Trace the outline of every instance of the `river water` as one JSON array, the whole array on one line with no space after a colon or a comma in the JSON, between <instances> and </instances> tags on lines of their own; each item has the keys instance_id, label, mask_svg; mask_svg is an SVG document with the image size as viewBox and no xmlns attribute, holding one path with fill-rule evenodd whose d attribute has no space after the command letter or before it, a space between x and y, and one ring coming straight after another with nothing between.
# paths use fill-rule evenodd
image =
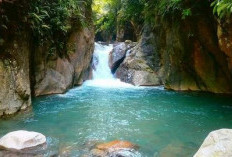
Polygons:
<instances>
[{"instance_id":1,"label":"river water","mask_svg":"<svg viewBox=\"0 0 232 157\"><path fill-rule=\"evenodd\" d=\"M48 137L48 144L47 149L43 153L48 156L66 151L71 156L80 156L84 154L89 143L97 141L105 142L118 139L121 140L126 140L136 144L140 147L139 151L142 157L190 157L196 152L207 135L210 131L222 128L232 128L232 101L231 97L202 93L191 92L193 93L169 91L165 90L161 87L155 87L151 88L145 87L136 87L119 81L112 76L108 67L108 52L112 49L112 45L108 46L104 46L97 44L94 56L94 63L96 67L94 73L94 79L90 81L85 82L83 86L71 90L65 94L41 97L33 99L33 108L32 110L16 116L10 119L0 120L0 137L10 131L23 129L40 132Z\"/></svg>"}]
</instances>

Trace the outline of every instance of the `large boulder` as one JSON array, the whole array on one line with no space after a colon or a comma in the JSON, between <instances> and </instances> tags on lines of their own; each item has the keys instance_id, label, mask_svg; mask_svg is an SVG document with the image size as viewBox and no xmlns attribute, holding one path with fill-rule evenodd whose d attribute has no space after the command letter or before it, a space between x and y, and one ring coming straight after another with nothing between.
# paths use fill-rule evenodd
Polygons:
<instances>
[{"instance_id":1,"label":"large boulder","mask_svg":"<svg viewBox=\"0 0 232 157\"><path fill-rule=\"evenodd\" d=\"M117 69L124 60L126 57L127 53L130 53L131 49L136 46L137 43L136 42L132 42L128 40L126 42L122 42L116 43L113 45L113 49L111 53L110 52L109 61L109 65L111 69L112 73L115 73Z\"/></svg>"},{"instance_id":2,"label":"large boulder","mask_svg":"<svg viewBox=\"0 0 232 157\"><path fill-rule=\"evenodd\" d=\"M7 134L0 139L0 148L6 149L9 150L22 150L32 148L34 148L40 145L42 145L46 143L46 137L40 133L35 132L23 131L25 130L21 130L17 131L11 132Z\"/></svg>"},{"instance_id":3,"label":"large boulder","mask_svg":"<svg viewBox=\"0 0 232 157\"><path fill-rule=\"evenodd\" d=\"M94 48L94 36L93 27L86 28L76 30L74 29L69 37L68 44L67 57L60 57L55 53L51 55L49 52L49 44L37 48L35 53L32 58L34 59L33 64L33 73L32 80L34 88L34 92L35 96L54 94L63 93L67 91L67 90L75 85L80 85L84 81L90 78L91 74L91 60Z\"/></svg>"},{"instance_id":4,"label":"large boulder","mask_svg":"<svg viewBox=\"0 0 232 157\"><path fill-rule=\"evenodd\" d=\"M232 155L232 129L219 129L221 130L217 130L210 133L204 141L200 148L194 156L195 157L231 157Z\"/></svg>"},{"instance_id":5,"label":"large boulder","mask_svg":"<svg viewBox=\"0 0 232 157\"><path fill-rule=\"evenodd\" d=\"M156 60L159 60L159 56L155 56L156 46L154 42L154 36L152 32L151 34L149 29L145 29L147 30L147 32L143 34L140 40L136 46L129 49L127 51L125 58L121 64L118 67L116 71L116 77L120 79L122 81L128 83L130 83L137 86L153 86L162 85L162 77L161 79L162 68L159 67L160 63L156 64Z\"/></svg>"}]
</instances>

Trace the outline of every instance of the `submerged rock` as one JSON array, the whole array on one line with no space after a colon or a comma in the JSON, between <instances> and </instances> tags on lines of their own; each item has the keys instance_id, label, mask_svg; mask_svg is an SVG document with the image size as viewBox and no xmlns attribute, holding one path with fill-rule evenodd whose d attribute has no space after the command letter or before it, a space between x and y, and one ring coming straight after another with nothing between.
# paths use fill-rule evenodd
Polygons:
<instances>
[{"instance_id":1,"label":"submerged rock","mask_svg":"<svg viewBox=\"0 0 232 157\"><path fill-rule=\"evenodd\" d=\"M42 145L46 143L46 137L40 133L35 132L23 131L25 130L21 130L17 131L11 132L7 134L0 139L0 148L6 149L9 150L22 150L32 148L34 148L40 145Z\"/></svg>"},{"instance_id":2,"label":"submerged rock","mask_svg":"<svg viewBox=\"0 0 232 157\"><path fill-rule=\"evenodd\" d=\"M139 148L136 145L127 141L122 141L117 140L113 141L106 143L99 144L94 147L90 152L91 155L89 156L98 157L137 157L141 156L137 150Z\"/></svg>"},{"instance_id":3,"label":"submerged rock","mask_svg":"<svg viewBox=\"0 0 232 157\"><path fill-rule=\"evenodd\" d=\"M210 133L204 141L200 148L194 156L195 157L231 157L232 155L232 129L219 129L221 130L217 130Z\"/></svg>"},{"instance_id":4,"label":"submerged rock","mask_svg":"<svg viewBox=\"0 0 232 157\"><path fill-rule=\"evenodd\" d=\"M101 150L108 151L114 151L122 149L132 149L136 148L136 145L133 144L127 141L123 141L115 140L116 141L112 141L110 142L97 145L96 148Z\"/></svg>"}]
</instances>

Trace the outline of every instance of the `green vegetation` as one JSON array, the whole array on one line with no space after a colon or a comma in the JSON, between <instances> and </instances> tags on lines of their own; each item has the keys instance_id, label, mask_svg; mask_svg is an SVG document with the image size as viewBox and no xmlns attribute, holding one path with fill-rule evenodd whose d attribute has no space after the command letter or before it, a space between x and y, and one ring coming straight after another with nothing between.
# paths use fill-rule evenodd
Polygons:
<instances>
[{"instance_id":1,"label":"green vegetation","mask_svg":"<svg viewBox=\"0 0 232 157\"><path fill-rule=\"evenodd\" d=\"M229 17L232 13L232 1L230 0L216 0L210 5L214 7L213 11L215 15L216 13L220 18L225 17Z\"/></svg>"},{"instance_id":2,"label":"green vegetation","mask_svg":"<svg viewBox=\"0 0 232 157\"><path fill-rule=\"evenodd\" d=\"M136 29L139 23L141 26L143 23L143 16L144 0L123 0L125 1L117 0L95 0L94 2L93 9L95 17L96 34L98 33L102 33L106 38L110 38L113 36L111 35L116 35L117 30L117 26L122 25L124 25L129 23Z\"/></svg>"},{"instance_id":3,"label":"green vegetation","mask_svg":"<svg viewBox=\"0 0 232 157\"><path fill-rule=\"evenodd\" d=\"M198 16L199 11L207 10L206 8L210 9L210 5L214 7L212 11L221 18L230 16L232 12L232 0L223 0L203 1L197 0L199 1L193 0L122 0L124 1L118 0L108 0L110 1L105 0L101 1L99 0L95 0L94 8L95 16L96 33L103 32L106 34L116 34L118 28L116 27L122 25L126 26L129 22L133 27L134 31L138 34L138 30L142 31L141 30L144 22L149 23L154 26L155 24L156 17L158 17L169 20L174 19L178 22L178 21L187 19L189 17L194 16Z\"/></svg>"},{"instance_id":4,"label":"green vegetation","mask_svg":"<svg viewBox=\"0 0 232 157\"><path fill-rule=\"evenodd\" d=\"M92 0L53 0L49 1L45 0L33 0L25 2L23 1L21 2L9 3L5 2L4 4L0 5L0 9L3 15L0 18L0 26L1 26L0 30L5 30L6 33L9 33L9 29L12 29L12 25L18 25L15 31L19 31L19 27L23 28L32 34L35 43L39 45L50 44L50 52L58 52L61 56L66 48L66 41L67 37L71 30L73 26L82 28L80 27L86 26L87 20L85 13L85 7L92 4ZM15 11L13 10L7 11L8 8L13 8L17 11L20 16L10 15Z\"/></svg>"},{"instance_id":5,"label":"green vegetation","mask_svg":"<svg viewBox=\"0 0 232 157\"><path fill-rule=\"evenodd\" d=\"M105 38L110 38L109 36L116 33L116 27L117 19L117 15L121 5L120 0L95 0L93 4L94 20L95 28L96 26L95 31L96 33L103 32Z\"/></svg>"},{"instance_id":6,"label":"green vegetation","mask_svg":"<svg viewBox=\"0 0 232 157\"><path fill-rule=\"evenodd\" d=\"M94 7L95 19L96 33L100 33L99 32L107 34L107 33L116 34L117 30L117 26L123 26L131 25L135 34L139 34L145 22L154 23L156 15L160 16L164 18L172 16L178 16L183 19L187 18L187 17L192 15L192 10L191 6L185 6L185 0L122 0L124 1L119 0L115 0L105 1L95 0Z\"/></svg>"},{"instance_id":7,"label":"green vegetation","mask_svg":"<svg viewBox=\"0 0 232 157\"><path fill-rule=\"evenodd\" d=\"M84 7L92 4L92 0L53 0L49 1L45 0L33 0L27 1L23 0L21 1L17 1L13 3L5 2L0 2L0 45L5 42L5 38L9 38L9 33L15 32L23 28L31 32L34 40L40 45L46 44L48 40L51 45L51 50L57 51L62 51L65 49L67 36L70 32L72 27L75 26L80 28L84 26L88 23ZM210 1L182 0L95 0L92 6L94 13L94 21L96 34L101 33L106 39L111 40L112 36L116 36L117 30L122 27L129 26L132 28L136 35L141 31L144 22L148 23L155 24L156 17L166 18L168 21L174 18L177 20L184 20L189 17L197 15L197 9L199 10L210 5L211 4L214 13L221 18L230 16L232 12L232 4L231 0L214 0ZM8 35L4 34L8 33Z\"/></svg>"},{"instance_id":8,"label":"green vegetation","mask_svg":"<svg viewBox=\"0 0 232 157\"><path fill-rule=\"evenodd\" d=\"M31 3L28 16L29 18L29 23L33 33L35 40L41 45L49 41L50 46L50 52L54 52L57 51L62 56L62 51L66 49L66 45L65 40L68 34L71 30L72 26L76 26L81 27L85 25L86 18L85 17L85 12L83 11L84 5L88 5L91 1L74 0L55 0L51 1L43 0L36 0Z\"/></svg>"}]
</instances>

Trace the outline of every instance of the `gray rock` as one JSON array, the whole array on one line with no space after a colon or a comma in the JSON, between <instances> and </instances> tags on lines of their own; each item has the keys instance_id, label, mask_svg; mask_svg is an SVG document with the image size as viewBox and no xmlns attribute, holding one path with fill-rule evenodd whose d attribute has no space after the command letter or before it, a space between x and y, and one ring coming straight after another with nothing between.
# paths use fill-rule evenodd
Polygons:
<instances>
[{"instance_id":1,"label":"gray rock","mask_svg":"<svg viewBox=\"0 0 232 157\"><path fill-rule=\"evenodd\" d=\"M219 129L221 130L217 130L210 133L204 141L200 148L194 156L195 157L231 157L232 155L232 129Z\"/></svg>"},{"instance_id":2,"label":"gray rock","mask_svg":"<svg viewBox=\"0 0 232 157\"><path fill-rule=\"evenodd\" d=\"M153 43L149 41L154 38L152 34L144 34L143 36L136 46L127 48L125 59L121 62L116 71L116 77L120 79L122 81L128 83L130 83L137 86L153 86L162 85L162 80L161 76L162 68L158 68L158 71L154 68L155 66L154 60L155 56L153 55L155 50ZM120 50L113 53L117 53L121 54Z\"/></svg>"},{"instance_id":3,"label":"gray rock","mask_svg":"<svg viewBox=\"0 0 232 157\"><path fill-rule=\"evenodd\" d=\"M31 132L22 130L17 131L11 132L7 134L0 139L0 147L4 149L11 150L22 150L24 149L33 148L46 143L46 137L40 133L35 132Z\"/></svg>"},{"instance_id":4,"label":"gray rock","mask_svg":"<svg viewBox=\"0 0 232 157\"><path fill-rule=\"evenodd\" d=\"M68 43L68 45L72 45L69 48L69 52L68 57L61 58L56 56L48 57L48 52L49 44L43 47L39 47L36 51L37 51L34 57L35 62L34 63L34 72L35 70L34 79L34 88L36 96L62 93L66 92L67 90L75 85L80 85L85 80L91 78L91 61L94 45L93 30L89 28L85 28L85 29L74 32L70 36Z\"/></svg>"},{"instance_id":5,"label":"gray rock","mask_svg":"<svg viewBox=\"0 0 232 157\"><path fill-rule=\"evenodd\" d=\"M137 43L135 42L131 42L132 41L128 42L122 42L114 44L113 50L110 54L109 59L109 65L111 69L112 73L115 73L117 69L124 60L126 57L127 53L130 53L132 48L136 46Z\"/></svg>"},{"instance_id":6,"label":"gray rock","mask_svg":"<svg viewBox=\"0 0 232 157\"><path fill-rule=\"evenodd\" d=\"M0 111L0 117L4 115L10 115L15 113L21 110L25 109L31 105L31 95L29 75L29 48L26 41L27 41L27 37L26 37L22 35L19 40L18 38L17 40L17 36L14 41L8 45L8 46L2 53L1 51L1 55L5 53L8 55L1 57L0 55ZM18 48L14 48L14 45L18 45Z\"/></svg>"}]
</instances>

